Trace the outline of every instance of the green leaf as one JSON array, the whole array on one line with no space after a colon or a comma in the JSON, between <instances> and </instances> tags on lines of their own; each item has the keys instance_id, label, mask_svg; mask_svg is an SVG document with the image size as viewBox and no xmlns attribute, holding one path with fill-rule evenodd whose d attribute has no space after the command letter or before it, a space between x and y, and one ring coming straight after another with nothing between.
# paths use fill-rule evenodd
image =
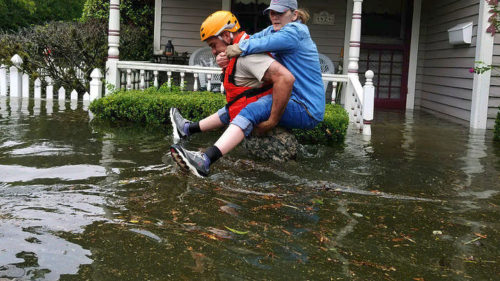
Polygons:
<instances>
[{"instance_id":1,"label":"green leaf","mask_svg":"<svg viewBox=\"0 0 500 281\"><path fill-rule=\"evenodd\" d=\"M249 231L241 231L230 228L226 226L225 227L225 228L234 233L240 235L245 235L249 233Z\"/></svg>"},{"instance_id":2,"label":"green leaf","mask_svg":"<svg viewBox=\"0 0 500 281\"><path fill-rule=\"evenodd\" d=\"M316 199L312 199L311 201L312 203L322 205L324 203L322 199L314 198Z\"/></svg>"}]
</instances>

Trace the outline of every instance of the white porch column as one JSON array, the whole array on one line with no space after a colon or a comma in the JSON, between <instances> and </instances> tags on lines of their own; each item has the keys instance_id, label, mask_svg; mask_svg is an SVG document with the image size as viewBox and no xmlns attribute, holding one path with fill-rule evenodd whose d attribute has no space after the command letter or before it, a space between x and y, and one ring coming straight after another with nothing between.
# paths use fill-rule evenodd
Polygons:
<instances>
[{"instance_id":1,"label":"white porch column","mask_svg":"<svg viewBox=\"0 0 500 281\"><path fill-rule=\"evenodd\" d=\"M110 0L109 30L108 31L108 59L106 65L107 70L106 77L106 81L110 84L114 86L115 88L119 88L119 72L117 67L117 63L119 59L119 53L120 31L120 0ZM106 94L108 94L108 90L106 88Z\"/></svg>"},{"instance_id":2,"label":"white porch column","mask_svg":"<svg viewBox=\"0 0 500 281\"><path fill-rule=\"evenodd\" d=\"M361 40L361 28L362 8L362 4L363 0L353 0L353 8L351 28L350 36L349 49L349 62L347 71L349 76L353 76L354 79L359 79L358 73L359 67L359 63ZM354 89L351 83L349 82L346 90L344 107L346 108L350 116L350 120L354 120L354 110L355 104Z\"/></svg>"},{"instance_id":3,"label":"white porch column","mask_svg":"<svg viewBox=\"0 0 500 281\"><path fill-rule=\"evenodd\" d=\"M422 0L414 0L412 27L410 49L410 56L408 78L408 88L406 104L406 109L414 109L415 100L416 82L418 59L419 44L420 32L421 12L422 4Z\"/></svg>"},{"instance_id":4,"label":"white porch column","mask_svg":"<svg viewBox=\"0 0 500 281\"><path fill-rule=\"evenodd\" d=\"M359 62L361 41L361 28L362 8L362 4L363 0L353 0L354 3L353 8L351 30L349 48L349 55L348 74L358 76Z\"/></svg>"},{"instance_id":5,"label":"white porch column","mask_svg":"<svg viewBox=\"0 0 500 281\"><path fill-rule=\"evenodd\" d=\"M481 74L474 74L471 109L470 122L470 127L477 129L486 129L490 85L491 75L491 71L488 71ZM489 12L490 8L486 1L480 1L476 49L475 61L481 61L487 65L492 64L494 38L491 34L486 32L486 30L490 24L488 20L490 16Z\"/></svg>"}]
</instances>

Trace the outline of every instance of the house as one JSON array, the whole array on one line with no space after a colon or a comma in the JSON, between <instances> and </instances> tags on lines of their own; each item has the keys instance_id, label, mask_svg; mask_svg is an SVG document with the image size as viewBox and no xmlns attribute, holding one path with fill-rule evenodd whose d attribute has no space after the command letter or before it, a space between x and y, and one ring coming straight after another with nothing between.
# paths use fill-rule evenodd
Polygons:
<instances>
[{"instance_id":1,"label":"house","mask_svg":"<svg viewBox=\"0 0 500 281\"><path fill-rule=\"evenodd\" d=\"M327 55L337 66L342 65L343 74L335 77L330 81L348 82L345 107L354 109L356 101L362 102L361 83L365 81L364 72L370 69L374 72L375 108L389 108L403 111L417 109L479 129L493 128L500 101L500 82L498 75L489 71L482 74L474 74L469 71L478 60L488 64L500 62L500 36L487 33L490 6L486 0L298 0L300 7L308 10L312 18L309 27L320 53ZM156 54L161 54L168 40L172 41L177 52L191 52L206 45L199 40L199 27L203 20L214 11L222 9L231 11L236 14L244 28L251 33L261 29L269 24L267 17L262 15L270 0L156 0L153 47ZM120 80L120 75L113 71L114 61L119 61L118 43L119 23L113 17L119 16L118 0L112 0L109 36L110 48L109 54L108 81ZM450 36L458 36L457 41L450 41ZM351 100L350 90L358 95ZM356 116L355 111L350 117Z\"/></svg>"}]
</instances>

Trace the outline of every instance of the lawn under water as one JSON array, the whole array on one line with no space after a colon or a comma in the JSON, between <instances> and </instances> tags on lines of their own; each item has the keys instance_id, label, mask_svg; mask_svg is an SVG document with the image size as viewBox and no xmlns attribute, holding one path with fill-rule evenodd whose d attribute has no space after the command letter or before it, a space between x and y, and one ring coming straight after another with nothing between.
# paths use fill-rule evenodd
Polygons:
<instances>
[{"instance_id":1,"label":"lawn under water","mask_svg":"<svg viewBox=\"0 0 500 281\"><path fill-rule=\"evenodd\" d=\"M10 100L0 97L0 278L23 280L214 280L494 280L500 273L500 145L492 142L492 132L471 132L466 128L420 112L406 114L392 111L377 111L370 140L351 129L344 144L330 147L310 145L302 146L298 160L281 163L253 159L241 147L214 164L210 178L200 179L180 171L167 153L172 140L168 129L139 125L109 125L90 122L89 113L80 105L47 105L45 101ZM219 132L193 136L186 144L189 149L206 148L217 139Z\"/></svg>"}]
</instances>

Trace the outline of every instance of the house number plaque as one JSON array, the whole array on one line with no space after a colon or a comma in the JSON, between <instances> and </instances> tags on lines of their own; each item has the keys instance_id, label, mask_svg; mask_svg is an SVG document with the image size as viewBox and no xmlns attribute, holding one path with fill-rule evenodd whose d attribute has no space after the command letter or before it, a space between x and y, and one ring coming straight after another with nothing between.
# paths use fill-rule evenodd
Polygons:
<instances>
[{"instance_id":1,"label":"house number plaque","mask_svg":"<svg viewBox=\"0 0 500 281\"><path fill-rule=\"evenodd\" d=\"M322 11L318 13L314 13L313 18L313 22L314 24L323 25L334 25L335 19L335 15L333 14L331 14L326 11Z\"/></svg>"}]
</instances>

